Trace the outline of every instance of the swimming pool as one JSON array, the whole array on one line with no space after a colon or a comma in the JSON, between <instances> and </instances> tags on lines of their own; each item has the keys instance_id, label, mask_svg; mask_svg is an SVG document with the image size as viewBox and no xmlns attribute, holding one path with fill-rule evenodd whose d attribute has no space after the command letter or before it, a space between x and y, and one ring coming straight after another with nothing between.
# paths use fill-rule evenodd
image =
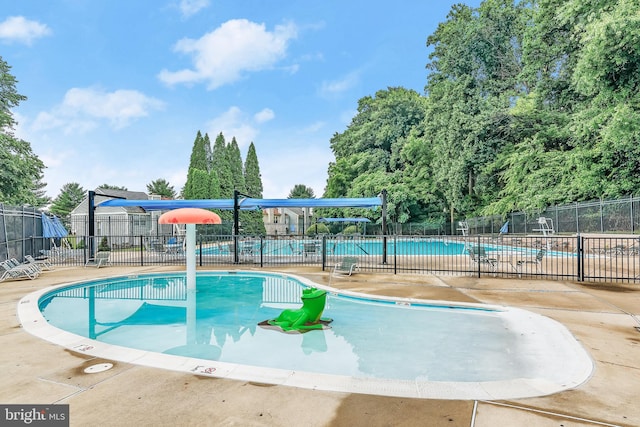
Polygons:
<instances>
[{"instance_id":1,"label":"swimming pool","mask_svg":"<svg viewBox=\"0 0 640 427\"><path fill-rule=\"evenodd\" d=\"M267 239L239 241L239 252L251 254L262 254L266 256L286 256L310 253L322 253L322 240L314 240ZM386 246L388 255L459 255L464 253L465 247L463 243L449 241L442 239L388 239ZM330 239L326 240L326 250L328 254L340 256L349 255L383 255L383 244L381 239L356 239L338 240ZM233 250L230 244L218 244L202 248L202 255L223 255L228 254ZM197 254L201 253L199 248Z\"/></svg>"},{"instance_id":2,"label":"swimming pool","mask_svg":"<svg viewBox=\"0 0 640 427\"><path fill-rule=\"evenodd\" d=\"M479 305L439 303L401 299L381 299L350 293L329 295L324 316L334 318L331 329L292 335L258 327L259 322L276 317L285 308L299 308L302 288L318 285L305 279L289 275L247 272L198 273L196 292L187 292L184 273L119 277L41 291L27 298L37 301L35 309L29 310L21 302L19 315L26 329L35 324L27 318L41 312L49 329L47 336L76 351L136 363L145 360L153 366L172 366L200 374L266 382L334 390L348 386L366 393L426 397L435 390L442 396L443 388L451 387L452 398L505 398L547 394L576 386L587 379L592 369L591 359L565 328L548 318L512 308ZM509 383L507 396L499 387Z\"/></svg>"}]
</instances>

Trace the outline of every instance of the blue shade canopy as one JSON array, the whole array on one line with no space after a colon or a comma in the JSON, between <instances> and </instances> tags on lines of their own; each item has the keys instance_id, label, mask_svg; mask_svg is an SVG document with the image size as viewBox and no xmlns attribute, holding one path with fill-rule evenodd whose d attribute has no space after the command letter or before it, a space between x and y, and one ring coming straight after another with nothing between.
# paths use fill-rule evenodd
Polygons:
<instances>
[{"instance_id":1,"label":"blue shade canopy","mask_svg":"<svg viewBox=\"0 0 640 427\"><path fill-rule=\"evenodd\" d=\"M54 216L50 218L45 214L43 212L42 217L43 233L43 237L48 238L57 238L65 237L69 234L66 229L62 224L58 217Z\"/></svg>"},{"instance_id":2,"label":"blue shade canopy","mask_svg":"<svg viewBox=\"0 0 640 427\"><path fill-rule=\"evenodd\" d=\"M286 207L297 207L338 208L342 207L363 208L374 208L382 205L382 200L378 197L370 198L343 198L311 199L265 199L243 198L238 199L238 205L241 210L254 210L267 208ZM103 202L98 205L100 207L140 207L147 211L152 210L169 210L188 207L208 209L234 210L234 199L220 199L210 200L206 199L184 200L139 200L111 199Z\"/></svg>"},{"instance_id":3,"label":"blue shade canopy","mask_svg":"<svg viewBox=\"0 0 640 427\"><path fill-rule=\"evenodd\" d=\"M321 218L317 220L319 221L317 222L329 222L327 223L336 222L371 222L369 219L365 218Z\"/></svg>"},{"instance_id":4,"label":"blue shade canopy","mask_svg":"<svg viewBox=\"0 0 640 427\"><path fill-rule=\"evenodd\" d=\"M507 234L508 232L508 227L509 221L506 221L501 228L500 231L501 234Z\"/></svg>"}]
</instances>

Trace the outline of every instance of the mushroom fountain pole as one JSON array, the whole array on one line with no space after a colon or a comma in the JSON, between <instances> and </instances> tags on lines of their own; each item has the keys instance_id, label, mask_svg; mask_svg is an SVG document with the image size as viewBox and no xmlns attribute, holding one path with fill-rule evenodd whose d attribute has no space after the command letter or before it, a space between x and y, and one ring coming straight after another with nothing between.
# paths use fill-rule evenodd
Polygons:
<instances>
[{"instance_id":1,"label":"mushroom fountain pole","mask_svg":"<svg viewBox=\"0 0 640 427\"><path fill-rule=\"evenodd\" d=\"M196 208L179 208L167 212L161 215L158 220L158 224L186 224L186 272L187 290L195 290L196 286L195 243L196 236L195 229L195 224L221 224L221 218L216 214L208 210Z\"/></svg>"}]
</instances>

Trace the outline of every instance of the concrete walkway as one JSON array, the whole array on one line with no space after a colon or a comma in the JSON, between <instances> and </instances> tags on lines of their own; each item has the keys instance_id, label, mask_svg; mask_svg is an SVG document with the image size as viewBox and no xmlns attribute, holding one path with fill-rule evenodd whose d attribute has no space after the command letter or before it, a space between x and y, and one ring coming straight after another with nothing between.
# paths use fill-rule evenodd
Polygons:
<instances>
[{"instance_id":1,"label":"concrete walkway","mask_svg":"<svg viewBox=\"0 0 640 427\"><path fill-rule=\"evenodd\" d=\"M173 267L110 267L101 269L61 268L43 273L37 280L9 281L0 284L0 384L0 403L35 404L65 403L70 405L71 426L210 426L465 426L479 427L490 426L640 426L640 294L640 290L631 286L586 285L577 283L420 275L391 275L359 274L345 278L334 278L316 268L284 268L276 270L303 276L322 284L364 293L416 298L501 304L523 308L552 318L564 324L584 346L594 359L595 369L591 379L576 389L549 396L508 401L467 401L412 399L318 391L206 377L115 362L115 367L102 373L86 374L83 369L102 361L46 342L23 331L16 316L16 304L26 294L52 285L113 275L177 270Z\"/></svg>"}]
</instances>

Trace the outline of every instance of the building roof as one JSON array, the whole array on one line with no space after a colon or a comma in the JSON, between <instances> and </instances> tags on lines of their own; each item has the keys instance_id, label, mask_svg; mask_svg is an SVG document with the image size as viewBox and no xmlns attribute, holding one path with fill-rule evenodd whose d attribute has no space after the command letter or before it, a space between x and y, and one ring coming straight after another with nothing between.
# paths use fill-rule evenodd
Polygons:
<instances>
[{"instance_id":1,"label":"building roof","mask_svg":"<svg viewBox=\"0 0 640 427\"><path fill-rule=\"evenodd\" d=\"M102 202L109 200L136 199L147 198L147 193L142 192L96 188L94 202L96 207L100 207L100 212L96 213L133 213L137 214L146 212L142 207L133 205L129 206L101 207ZM82 202L69 213L72 215L88 215L88 196L85 196Z\"/></svg>"}]
</instances>

